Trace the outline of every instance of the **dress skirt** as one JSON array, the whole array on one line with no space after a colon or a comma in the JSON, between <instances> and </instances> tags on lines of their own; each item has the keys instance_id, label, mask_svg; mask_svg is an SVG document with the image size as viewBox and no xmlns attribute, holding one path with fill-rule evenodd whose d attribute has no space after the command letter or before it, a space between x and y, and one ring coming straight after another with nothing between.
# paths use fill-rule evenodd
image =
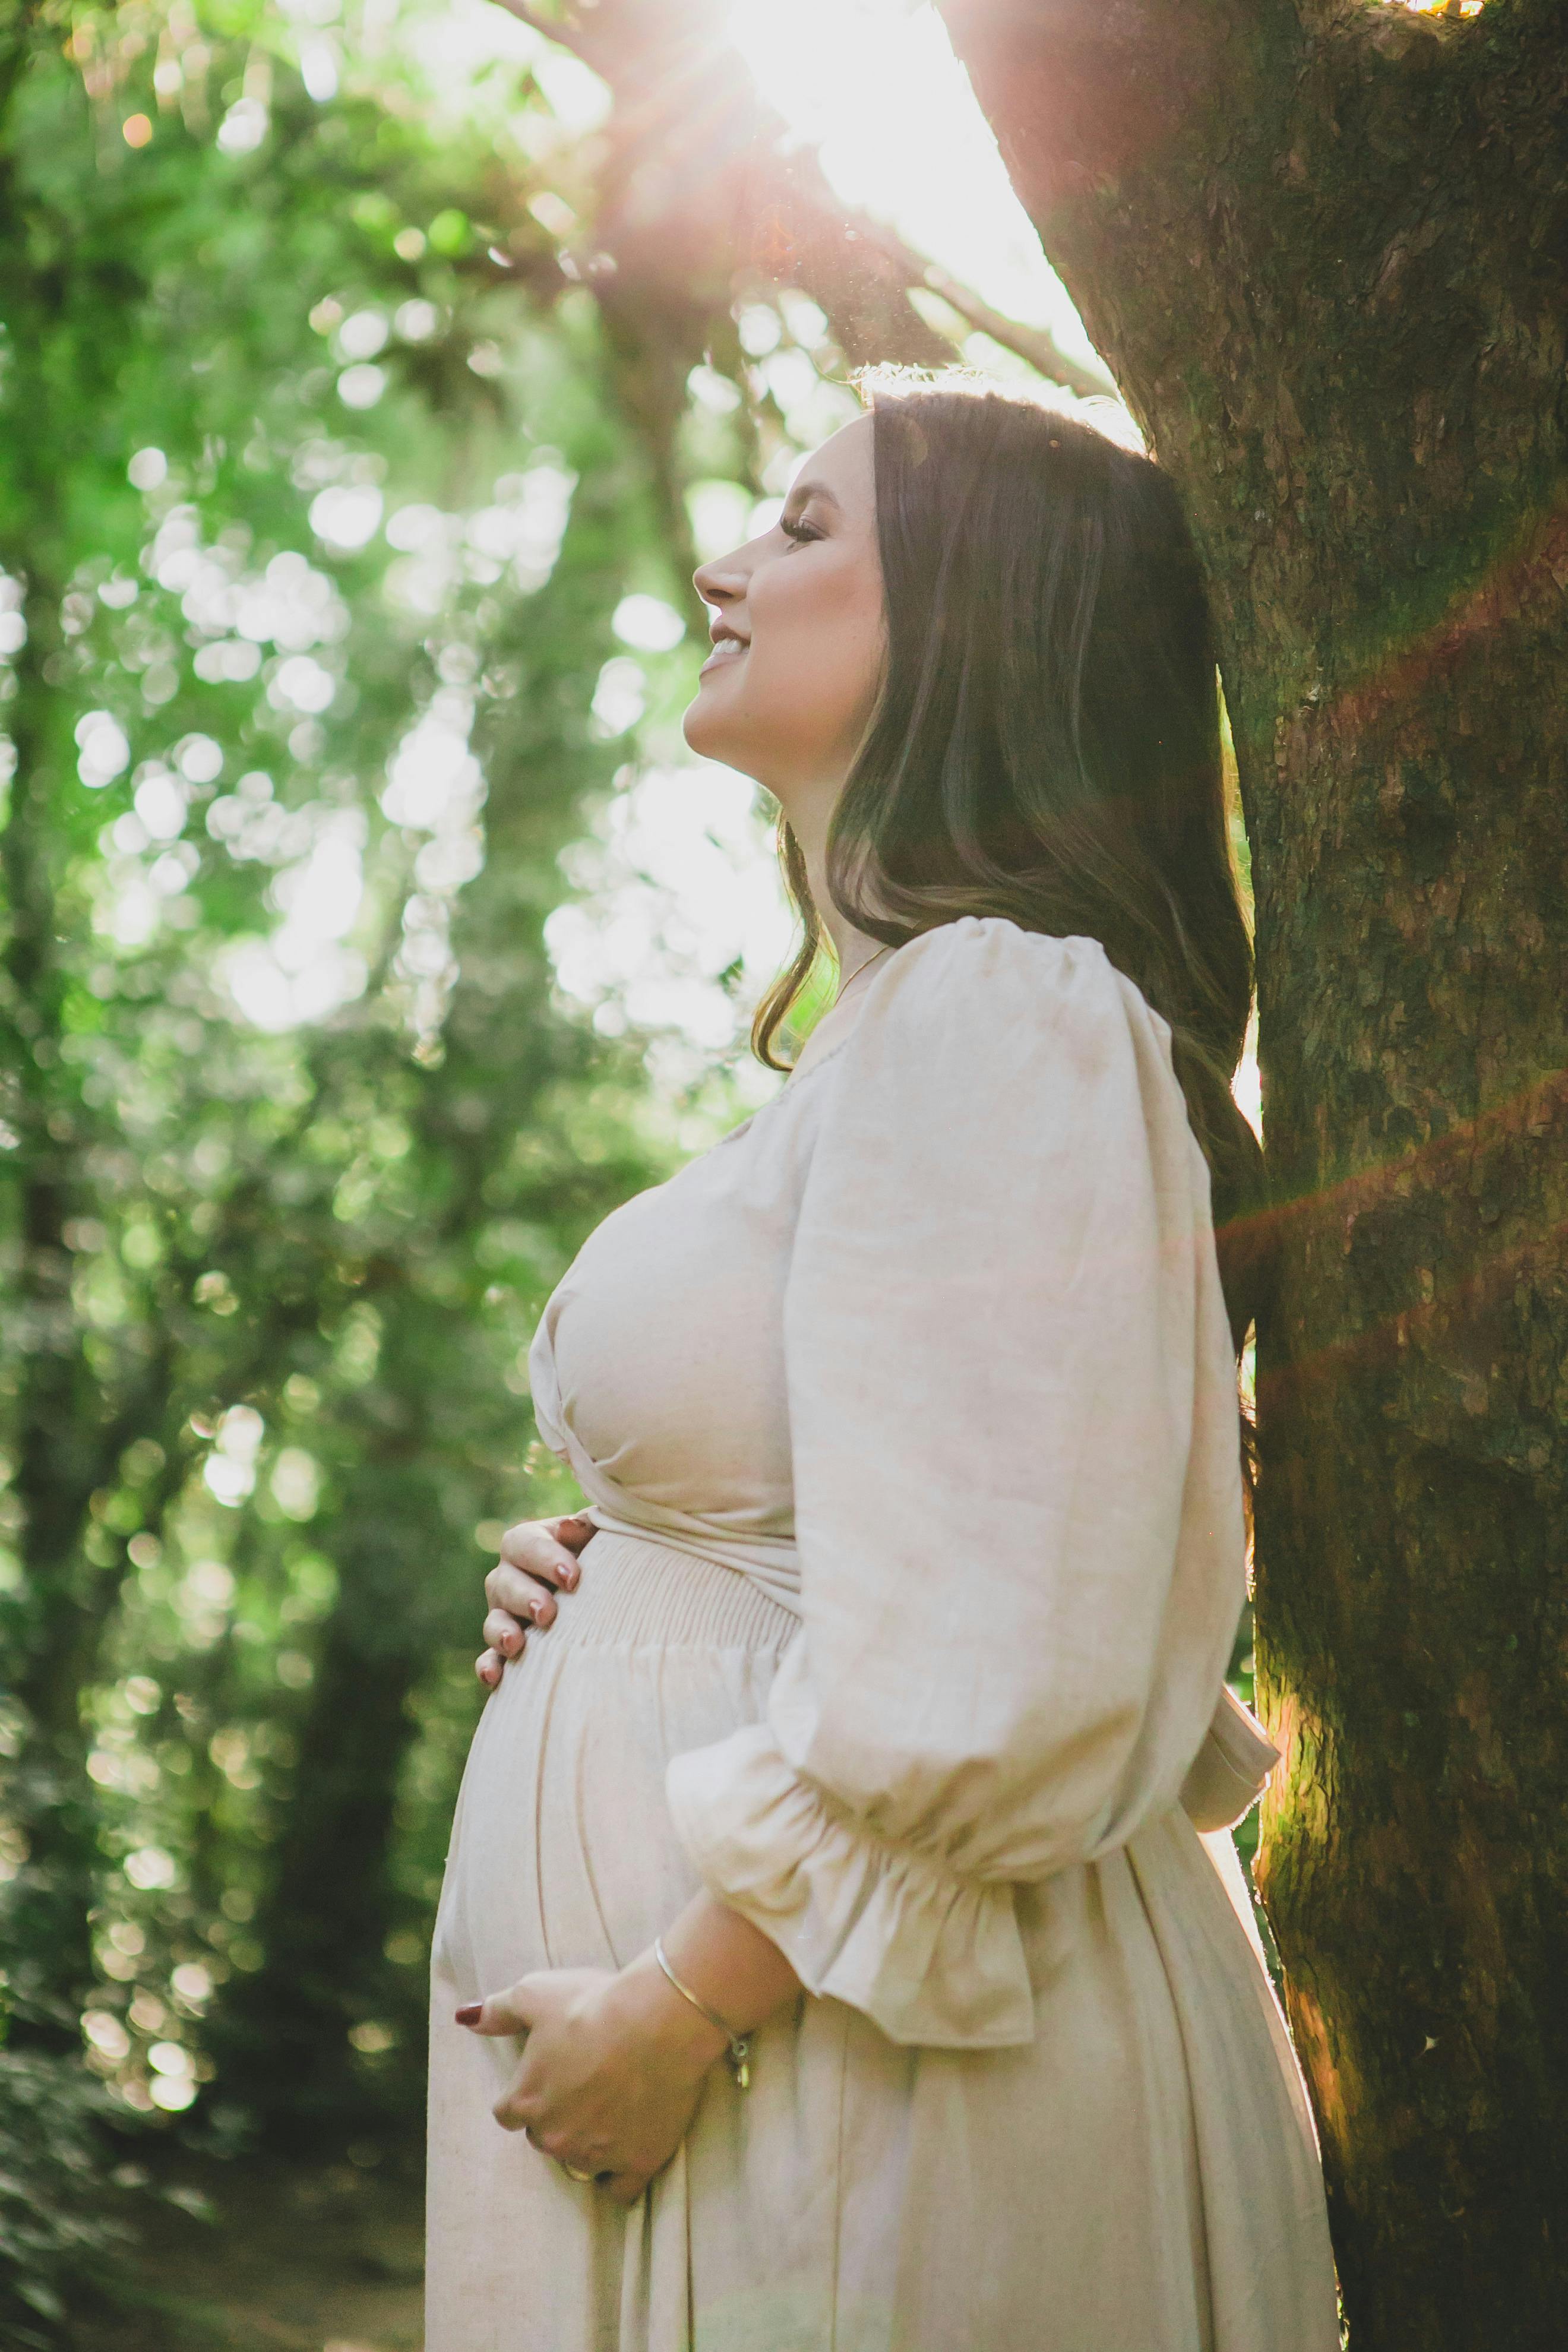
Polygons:
<instances>
[{"instance_id":1,"label":"dress skirt","mask_svg":"<svg viewBox=\"0 0 1568 2352\"><path fill-rule=\"evenodd\" d=\"M457 2028L452 2011L539 1968L620 1968L647 1948L698 1889L665 1799L668 1761L757 1721L797 1617L741 1572L664 1543L601 1531L584 1550L582 1584L488 1700L466 1770L436 1935L431 2042L430 2231L426 2352L1298 2352L1323 2342L1321 2193L1310 2124L1272 1990L1197 1833L1180 1811L1160 1816L1123 1847L1018 1893L1037 2019L1032 2043L982 2052L902 2045L842 2002L802 1996L754 2037L749 2091L716 2065L683 2148L629 2211L498 2126L490 2108L516 2069L517 2045Z\"/></svg>"}]
</instances>

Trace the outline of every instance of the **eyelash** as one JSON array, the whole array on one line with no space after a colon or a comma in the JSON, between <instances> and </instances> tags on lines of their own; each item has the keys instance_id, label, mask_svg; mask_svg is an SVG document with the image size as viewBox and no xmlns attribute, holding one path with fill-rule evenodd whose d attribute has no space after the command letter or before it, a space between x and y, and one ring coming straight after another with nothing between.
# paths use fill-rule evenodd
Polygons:
<instances>
[{"instance_id":1,"label":"eyelash","mask_svg":"<svg viewBox=\"0 0 1568 2352\"><path fill-rule=\"evenodd\" d=\"M824 535L816 529L797 520L793 520L781 517L780 527L786 536L798 544L819 539Z\"/></svg>"}]
</instances>

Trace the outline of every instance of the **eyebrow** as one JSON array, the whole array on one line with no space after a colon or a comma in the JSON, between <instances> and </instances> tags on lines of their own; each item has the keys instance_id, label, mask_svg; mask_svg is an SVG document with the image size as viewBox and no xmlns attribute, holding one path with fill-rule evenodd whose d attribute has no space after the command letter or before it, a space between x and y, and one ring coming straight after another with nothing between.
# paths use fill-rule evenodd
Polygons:
<instances>
[{"instance_id":1,"label":"eyebrow","mask_svg":"<svg viewBox=\"0 0 1568 2352\"><path fill-rule=\"evenodd\" d=\"M814 498L829 504L842 512L841 503L831 489L824 483L813 479L795 484L789 494L786 503L792 505L806 503Z\"/></svg>"}]
</instances>

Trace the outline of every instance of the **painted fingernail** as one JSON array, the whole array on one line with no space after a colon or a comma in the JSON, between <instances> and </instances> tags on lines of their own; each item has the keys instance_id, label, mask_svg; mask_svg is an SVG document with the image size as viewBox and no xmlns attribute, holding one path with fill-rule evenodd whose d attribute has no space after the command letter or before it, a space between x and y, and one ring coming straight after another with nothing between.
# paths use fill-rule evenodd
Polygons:
<instances>
[{"instance_id":1,"label":"painted fingernail","mask_svg":"<svg viewBox=\"0 0 1568 2352\"><path fill-rule=\"evenodd\" d=\"M459 2006L455 2012L455 2021L461 2025L471 2026L479 2021L482 2014L482 2001Z\"/></svg>"}]
</instances>

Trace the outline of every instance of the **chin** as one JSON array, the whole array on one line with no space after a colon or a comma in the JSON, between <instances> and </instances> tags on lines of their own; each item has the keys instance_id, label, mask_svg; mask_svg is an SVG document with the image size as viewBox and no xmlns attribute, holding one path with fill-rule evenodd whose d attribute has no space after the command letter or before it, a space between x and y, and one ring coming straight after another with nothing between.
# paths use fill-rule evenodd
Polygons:
<instances>
[{"instance_id":1,"label":"chin","mask_svg":"<svg viewBox=\"0 0 1568 2352\"><path fill-rule=\"evenodd\" d=\"M705 681L683 715L682 730L687 744L698 756L731 765L742 766L736 738L739 731L731 725L726 725L723 714L712 708L714 698Z\"/></svg>"}]
</instances>

